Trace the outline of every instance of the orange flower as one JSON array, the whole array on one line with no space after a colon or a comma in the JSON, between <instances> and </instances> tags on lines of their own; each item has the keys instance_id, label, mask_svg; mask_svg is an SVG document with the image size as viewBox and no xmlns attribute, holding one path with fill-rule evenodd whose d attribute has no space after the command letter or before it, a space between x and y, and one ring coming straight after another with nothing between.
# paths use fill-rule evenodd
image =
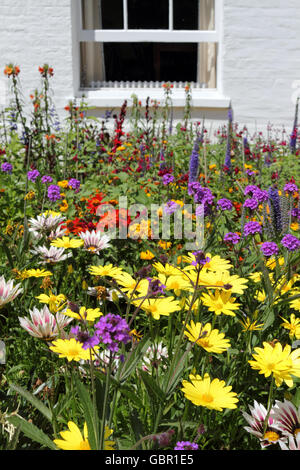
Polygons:
<instances>
[{"instance_id":1,"label":"orange flower","mask_svg":"<svg viewBox=\"0 0 300 470\"><path fill-rule=\"evenodd\" d=\"M16 65L14 66L11 64L8 65L7 64L4 70L4 74L8 76L9 77L11 75L18 75L20 72L20 67L19 67Z\"/></svg>"}]
</instances>

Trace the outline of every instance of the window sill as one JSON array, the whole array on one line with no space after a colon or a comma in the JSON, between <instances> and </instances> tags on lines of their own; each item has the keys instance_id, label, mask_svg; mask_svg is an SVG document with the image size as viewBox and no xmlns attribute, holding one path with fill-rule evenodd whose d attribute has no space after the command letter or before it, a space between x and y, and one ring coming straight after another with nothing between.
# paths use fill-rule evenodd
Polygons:
<instances>
[{"instance_id":1,"label":"window sill","mask_svg":"<svg viewBox=\"0 0 300 470\"><path fill-rule=\"evenodd\" d=\"M164 102L164 90L155 88L101 88L103 89L91 90L80 90L77 94L77 98L83 97L87 105L102 108L121 107L125 100L127 100L129 106L131 106L132 100L132 95L135 94L144 107L148 96L152 100L157 100L160 104ZM225 109L229 107L230 102L230 98L223 95L215 89L192 89L192 99L191 106L199 108L212 108ZM176 89L174 88L171 95L173 107L184 107L186 102L185 91L184 89Z\"/></svg>"}]
</instances>

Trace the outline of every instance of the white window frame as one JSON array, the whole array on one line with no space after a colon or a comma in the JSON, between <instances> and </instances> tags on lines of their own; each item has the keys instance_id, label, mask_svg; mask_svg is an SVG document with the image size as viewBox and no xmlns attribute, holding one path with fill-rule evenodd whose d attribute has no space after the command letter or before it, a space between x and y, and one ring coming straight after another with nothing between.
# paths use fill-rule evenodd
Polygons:
<instances>
[{"instance_id":1,"label":"white window frame","mask_svg":"<svg viewBox=\"0 0 300 470\"><path fill-rule=\"evenodd\" d=\"M215 30L206 31L200 30L173 30L173 0L169 0L169 29L128 29L127 0L123 0L123 29L116 29L112 30L104 29L89 30L83 29L82 18L82 0L72 0L73 16L73 47L75 96L80 97L84 95L88 103L98 107L110 107L121 106L126 98L129 102L134 92L143 103L149 95L151 99L163 100L163 89L154 83L151 87L139 82L134 87L122 82L113 82L111 87L107 87L93 89L89 88L84 89L80 88L80 42L160 42L199 43L203 42L218 43L216 65L217 69L216 80L216 88L200 88L200 84L195 84L192 90L193 106L212 108L228 108L231 99L223 95L222 84L222 50L223 0L215 0ZM172 100L174 106L183 107L185 102L184 82L182 87L172 88Z\"/></svg>"}]
</instances>

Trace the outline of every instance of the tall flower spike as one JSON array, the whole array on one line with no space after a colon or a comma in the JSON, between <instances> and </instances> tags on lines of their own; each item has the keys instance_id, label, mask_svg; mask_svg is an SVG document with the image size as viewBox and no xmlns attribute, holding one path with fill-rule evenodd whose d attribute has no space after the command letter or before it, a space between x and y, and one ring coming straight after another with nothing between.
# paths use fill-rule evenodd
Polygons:
<instances>
[{"instance_id":1,"label":"tall flower spike","mask_svg":"<svg viewBox=\"0 0 300 470\"><path fill-rule=\"evenodd\" d=\"M269 205L271 213L271 217L273 225L274 228L277 233L281 233L282 231L282 218L280 201L280 197L277 189L275 186L271 187L270 187L268 192L269 198Z\"/></svg>"},{"instance_id":2,"label":"tall flower spike","mask_svg":"<svg viewBox=\"0 0 300 470\"><path fill-rule=\"evenodd\" d=\"M231 146L232 134L233 114L231 103L230 104L228 112L228 122L227 139L227 143L225 159L224 165L228 171L231 169Z\"/></svg>"},{"instance_id":3,"label":"tall flower spike","mask_svg":"<svg viewBox=\"0 0 300 470\"><path fill-rule=\"evenodd\" d=\"M292 133L290 137L290 148L292 153L295 153L296 151L297 140L298 132L298 112L299 102L299 98L298 96L296 103L295 111L295 115L293 129Z\"/></svg>"},{"instance_id":4,"label":"tall flower spike","mask_svg":"<svg viewBox=\"0 0 300 470\"><path fill-rule=\"evenodd\" d=\"M198 136L195 141L194 144L192 152L190 157L189 176L189 183L195 182L197 180L199 164L199 152L200 136Z\"/></svg>"}]
</instances>

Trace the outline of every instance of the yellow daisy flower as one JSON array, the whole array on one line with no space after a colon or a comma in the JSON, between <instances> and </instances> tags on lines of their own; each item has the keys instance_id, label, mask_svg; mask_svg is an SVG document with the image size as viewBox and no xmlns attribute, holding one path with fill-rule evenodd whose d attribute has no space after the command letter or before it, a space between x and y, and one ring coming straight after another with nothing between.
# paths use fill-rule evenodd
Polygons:
<instances>
[{"instance_id":1,"label":"yellow daisy flower","mask_svg":"<svg viewBox=\"0 0 300 470\"><path fill-rule=\"evenodd\" d=\"M189 378L191 382L185 380L182 382L183 388L181 389L187 399L197 406L202 406L210 409L214 409L222 412L224 408L233 409L237 408L236 404L238 401L237 394L231 391L233 387L229 386L226 386L224 381L217 379L210 380L209 374L205 373L204 378L199 375L190 375Z\"/></svg>"},{"instance_id":2,"label":"yellow daisy flower","mask_svg":"<svg viewBox=\"0 0 300 470\"><path fill-rule=\"evenodd\" d=\"M252 281L256 283L260 283L262 279L262 272L257 272L255 273L251 273L249 276L249 277Z\"/></svg>"},{"instance_id":3,"label":"yellow daisy flower","mask_svg":"<svg viewBox=\"0 0 300 470\"><path fill-rule=\"evenodd\" d=\"M74 422L70 421L68 423L68 430L60 432L62 439L56 439L53 441L58 448L64 450L91 450L91 448L88 439L88 435L87 424L84 422L83 435L77 425ZM104 450L113 450L116 442L107 440L109 438L113 431L106 426L104 436Z\"/></svg>"},{"instance_id":4,"label":"yellow daisy flower","mask_svg":"<svg viewBox=\"0 0 300 470\"><path fill-rule=\"evenodd\" d=\"M161 315L168 316L172 313L180 310L180 305L178 301L174 300L174 297L168 297L160 299L161 298L155 299L146 299L141 306L141 309L147 313L152 315L155 320L159 320ZM140 300L136 300L132 302L137 306L140 304Z\"/></svg>"},{"instance_id":5,"label":"yellow daisy flower","mask_svg":"<svg viewBox=\"0 0 300 470\"><path fill-rule=\"evenodd\" d=\"M66 300L66 298L64 294L60 294L56 295L51 293L48 295L44 294L40 294L40 295L35 297L42 303L49 304L49 308L52 313L55 313L62 309L65 304Z\"/></svg>"},{"instance_id":6,"label":"yellow daisy flower","mask_svg":"<svg viewBox=\"0 0 300 470\"><path fill-rule=\"evenodd\" d=\"M69 237L65 236L61 237L63 238L58 238L51 242L51 245L56 247L59 248L66 248L64 249L73 248L78 248L84 245L84 241L80 239L70 239Z\"/></svg>"},{"instance_id":7,"label":"yellow daisy flower","mask_svg":"<svg viewBox=\"0 0 300 470\"><path fill-rule=\"evenodd\" d=\"M194 323L194 321L191 321L191 325L186 325L187 332L186 330L184 333L190 341L197 344L202 347L208 352L217 354L222 353L231 346L228 339L224 339L225 336L224 333L220 333L217 329L212 329L212 325L210 323L204 324L199 323Z\"/></svg>"},{"instance_id":8,"label":"yellow daisy flower","mask_svg":"<svg viewBox=\"0 0 300 470\"><path fill-rule=\"evenodd\" d=\"M259 320L256 320L252 321L248 316L246 319L242 320L237 320L240 322L243 327L243 332L250 331L257 331L262 329L264 325L263 323L259 324L256 322Z\"/></svg>"},{"instance_id":9,"label":"yellow daisy flower","mask_svg":"<svg viewBox=\"0 0 300 470\"><path fill-rule=\"evenodd\" d=\"M77 425L74 422L70 421L68 423L68 429L70 430L65 431L61 431L60 434L63 439L56 439L53 441L58 448L64 450L91 450L90 443L89 445L88 439L87 424L84 422L83 435Z\"/></svg>"},{"instance_id":10,"label":"yellow daisy flower","mask_svg":"<svg viewBox=\"0 0 300 470\"><path fill-rule=\"evenodd\" d=\"M106 276L110 277L115 278L120 275L124 273L123 272L121 268L115 267L111 264L106 264L108 265L100 266L90 266L89 269L90 274L97 276L102 276L102 277Z\"/></svg>"},{"instance_id":11,"label":"yellow daisy flower","mask_svg":"<svg viewBox=\"0 0 300 470\"><path fill-rule=\"evenodd\" d=\"M149 283L149 281L145 279L141 280L137 280L132 277L129 273L125 272L122 272L118 275L114 276L114 278L118 284L121 288L121 290L128 293L129 294L135 291L141 292L145 295L147 294Z\"/></svg>"},{"instance_id":12,"label":"yellow daisy flower","mask_svg":"<svg viewBox=\"0 0 300 470\"><path fill-rule=\"evenodd\" d=\"M202 273L208 271L219 272L223 272L232 268L232 266L229 261L222 258L218 255L213 256L209 253L207 253L204 257L210 260L204 264L201 271ZM188 256L184 256L183 259L186 262L190 264L196 261L196 256L192 253L188 253ZM193 268L193 266L190 267Z\"/></svg>"},{"instance_id":13,"label":"yellow daisy flower","mask_svg":"<svg viewBox=\"0 0 300 470\"><path fill-rule=\"evenodd\" d=\"M254 296L255 299L262 303L266 300L267 296L266 292L263 290L261 291L257 291L255 295Z\"/></svg>"},{"instance_id":14,"label":"yellow daisy flower","mask_svg":"<svg viewBox=\"0 0 300 470\"><path fill-rule=\"evenodd\" d=\"M251 367L256 370L259 370L259 374L262 374L266 377L273 375L275 379L275 384L279 387L284 380L288 387L293 386L293 381L292 374L300 378L300 348L291 351L291 346L287 345L283 348L279 341L274 346L264 341L263 348L258 347L254 348L256 354L253 354L254 360L248 361Z\"/></svg>"},{"instance_id":15,"label":"yellow daisy flower","mask_svg":"<svg viewBox=\"0 0 300 470\"><path fill-rule=\"evenodd\" d=\"M223 314L231 316L235 316L234 310L239 310L240 304L235 302L235 298L231 297L231 291L226 291L216 290L214 294L210 294L204 293L201 297L203 304L208 307L209 311L213 312L217 315Z\"/></svg>"},{"instance_id":16,"label":"yellow daisy flower","mask_svg":"<svg viewBox=\"0 0 300 470\"><path fill-rule=\"evenodd\" d=\"M178 268L171 265L167 263L168 264L163 265L162 263L158 262L152 264L155 270L159 273L163 274L166 276L176 275L180 275L181 273L181 272Z\"/></svg>"},{"instance_id":17,"label":"yellow daisy flower","mask_svg":"<svg viewBox=\"0 0 300 470\"><path fill-rule=\"evenodd\" d=\"M282 318L283 322L281 325L284 328L288 330L289 330L289 336L292 340L295 336L297 340L300 339L300 318L296 318L295 315L296 314L291 314L290 319L290 321L287 320L281 317L279 318Z\"/></svg>"},{"instance_id":18,"label":"yellow daisy flower","mask_svg":"<svg viewBox=\"0 0 300 470\"><path fill-rule=\"evenodd\" d=\"M91 353L89 349L83 350L82 343L73 338L70 339L58 339L52 342L52 347L51 345L49 349L58 354L60 358L66 358L69 362L73 360L77 362L81 360L89 360L91 356Z\"/></svg>"},{"instance_id":19,"label":"yellow daisy flower","mask_svg":"<svg viewBox=\"0 0 300 470\"><path fill-rule=\"evenodd\" d=\"M295 310L300 311L300 298L296 298L298 299L295 299L291 301L290 302L290 306ZM295 295L300 294L300 292L295 292Z\"/></svg>"},{"instance_id":20,"label":"yellow daisy flower","mask_svg":"<svg viewBox=\"0 0 300 470\"><path fill-rule=\"evenodd\" d=\"M247 286L248 279L242 278L236 275L230 275L229 271L225 271L221 273L215 272L217 273L210 272L204 273L200 273L200 285L208 286L206 288L213 288L224 289L227 291L231 291L231 293L240 294L242 295Z\"/></svg>"},{"instance_id":21,"label":"yellow daisy flower","mask_svg":"<svg viewBox=\"0 0 300 470\"><path fill-rule=\"evenodd\" d=\"M93 322L95 319L103 315L99 308L92 309L92 308L87 309L84 306L80 308L79 313L72 311L69 307L64 314L79 320L84 320Z\"/></svg>"},{"instance_id":22,"label":"yellow daisy flower","mask_svg":"<svg viewBox=\"0 0 300 470\"><path fill-rule=\"evenodd\" d=\"M163 274L159 274L158 277L162 284L165 285L167 290L173 290L176 296L180 296L181 295L181 291L191 290L191 287L189 282L181 276L177 275L172 275L168 277L167 277Z\"/></svg>"},{"instance_id":23,"label":"yellow daisy flower","mask_svg":"<svg viewBox=\"0 0 300 470\"><path fill-rule=\"evenodd\" d=\"M276 259L271 257L266 261L265 265L272 270L274 270L276 266ZM277 260L279 266L283 266L285 261L284 262L284 257L279 257Z\"/></svg>"},{"instance_id":24,"label":"yellow daisy flower","mask_svg":"<svg viewBox=\"0 0 300 470\"><path fill-rule=\"evenodd\" d=\"M29 269L27 270L23 270L21 273L22 278L24 279L32 277L45 277L52 276L52 274L50 271L43 269Z\"/></svg>"}]
</instances>

